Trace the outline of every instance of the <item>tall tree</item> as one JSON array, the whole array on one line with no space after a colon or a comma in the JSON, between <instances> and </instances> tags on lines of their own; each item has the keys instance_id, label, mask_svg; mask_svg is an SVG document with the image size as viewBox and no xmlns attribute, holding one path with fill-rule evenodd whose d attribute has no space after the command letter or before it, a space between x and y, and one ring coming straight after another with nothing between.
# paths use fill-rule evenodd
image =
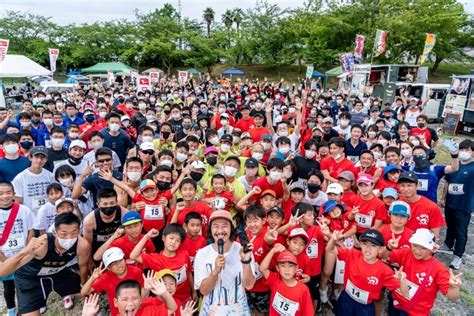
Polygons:
<instances>
[{"instance_id":1,"label":"tall tree","mask_svg":"<svg viewBox=\"0 0 474 316\"><path fill-rule=\"evenodd\" d=\"M235 8L233 11L233 20L236 24L236 28L238 32L240 28L240 26L244 17L244 13L242 9L240 8Z\"/></svg>"},{"instance_id":2,"label":"tall tree","mask_svg":"<svg viewBox=\"0 0 474 316\"><path fill-rule=\"evenodd\" d=\"M211 7L207 7L204 11L203 13L203 17L205 21L207 24L207 35L210 39L210 35L211 25L213 22L215 17L215 13L213 9Z\"/></svg>"},{"instance_id":3,"label":"tall tree","mask_svg":"<svg viewBox=\"0 0 474 316\"><path fill-rule=\"evenodd\" d=\"M223 15L222 16L222 21L226 28L229 29L231 28L234 21L234 16L232 11L228 9L227 9Z\"/></svg>"}]
</instances>

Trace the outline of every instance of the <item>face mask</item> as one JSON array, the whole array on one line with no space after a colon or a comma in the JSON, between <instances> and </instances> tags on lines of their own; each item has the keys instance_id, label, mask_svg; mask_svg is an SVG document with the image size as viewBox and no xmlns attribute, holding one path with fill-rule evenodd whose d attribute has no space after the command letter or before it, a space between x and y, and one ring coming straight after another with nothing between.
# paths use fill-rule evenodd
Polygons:
<instances>
[{"instance_id":1,"label":"face mask","mask_svg":"<svg viewBox=\"0 0 474 316\"><path fill-rule=\"evenodd\" d=\"M20 142L20 144L22 148L27 150L31 148L33 146L33 142L31 141L22 141L24 142Z\"/></svg>"},{"instance_id":2,"label":"face mask","mask_svg":"<svg viewBox=\"0 0 474 316\"><path fill-rule=\"evenodd\" d=\"M463 161L467 161L471 159L471 152L467 151L462 150L464 151L459 151L459 159Z\"/></svg>"},{"instance_id":3,"label":"face mask","mask_svg":"<svg viewBox=\"0 0 474 316\"><path fill-rule=\"evenodd\" d=\"M226 153L230 150L231 146L227 144L221 144L220 148L222 152Z\"/></svg>"},{"instance_id":4,"label":"face mask","mask_svg":"<svg viewBox=\"0 0 474 316\"><path fill-rule=\"evenodd\" d=\"M282 177L282 172L276 171L271 171L269 174L269 175L273 182L274 181L279 181Z\"/></svg>"},{"instance_id":5,"label":"face mask","mask_svg":"<svg viewBox=\"0 0 474 316\"><path fill-rule=\"evenodd\" d=\"M119 124L114 123L110 123L112 124L109 124L109 127L110 131L115 132L119 131L120 127Z\"/></svg>"},{"instance_id":6,"label":"face mask","mask_svg":"<svg viewBox=\"0 0 474 316\"><path fill-rule=\"evenodd\" d=\"M253 158L258 161L260 161L263 157L263 153L255 152L253 153L252 154L252 158Z\"/></svg>"},{"instance_id":7,"label":"face mask","mask_svg":"<svg viewBox=\"0 0 474 316\"><path fill-rule=\"evenodd\" d=\"M262 103L261 102L257 102L256 104L255 102L255 109L259 110L260 109L262 108Z\"/></svg>"},{"instance_id":8,"label":"face mask","mask_svg":"<svg viewBox=\"0 0 474 316\"><path fill-rule=\"evenodd\" d=\"M222 126L227 126L228 125L228 121L226 120L221 120L220 122Z\"/></svg>"},{"instance_id":9,"label":"face mask","mask_svg":"<svg viewBox=\"0 0 474 316\"><path fill-rule=\"evenodd\" d=\"M176 99L180 98L179 97L179 95L177 94L173 94L173 98Z\"/></svg>"},{"instance_id":10,"label":"face mask","mask_svg":"<svg viewBox=\"0 0 474 316\"><path fill-rule=\"evenodd\" d=\"M424 157L415 156L414 158L415 166L417 169L422 170L428 167L429 167L430 163L428 159L427 159L423 156Z\"/></svg>"},{"instance_id":11,"label":"face mask","mask_svg":"<svg viewBox=\"0 0 474 316\"><path fill-rule=\"evenodd\" d=\"M151 142L153 141L153 137L151 136L142 136L142 142Z\"/></svg>"},{"instance_id":12,"label":"face mask","mask_svg":"<svg viewBox=\"0 0 474 316\"><path fill-rule=\"evenodd\" d=\"M165 159L166 160L162 160L160 163L160 165L162 165L172 168L170 167L174 164L173 163L171 160Z\"/></svg>"},{"instance_id":13,"label":"face mask","mask_svg":"<svg viewBox=\"0 0 474 316\"><path fill-rule=\"evenodd\" d=\"M21 127L24 128L29 127L31 125L31 121L27 122L20 122Z\"/></svg>"},{"instance_id":14,"label":"face mask","mask_svg":"<svg viewBox=\"0 0 474 316\"><path fill-rule=\"evenodd\" d=\"M78 238L64 239L57 237L56 237L58 241L59 246L62 248L66 250L68 250L73 247L75 243L76 243Z\"/></svg>"},{"instance_id":15,"label":"face mask","mask_svg":"<svg viewBox=\"0 0 474 316\"><path fill-rule=\"evenodd\" d=\"M220 99L221 101L225 101L226 97L225 96L221 96Z\"/></svg>"},{"instance_id":16,"label":"face mask","mask_svg":"<svg viewBox=\"0 0 474 316\"><path fill-rule=\"evenodd\" d=\"M386 145L388 141L384 139L381 139L377 141L380 145L385 146Z\"/></svg>"},{"instance_id":17,"label":"face mask","mask_svg":"<svg viewBox=\"0 0 474 316\"><path fill-rule=\"evenodd\" d=\"M194 149L196 150L191 150L188 152L192 155L194 155L198 156L199 154L199 149Z\"/></svg>"},{"instance_id":18,"label":"face mask","mask_svg":"<svg viewBox=\"0 0 474 316\"><path fill-rule=\"evenodd\" d=\"M335 101L337 102L336 103L339 105L341 105L343 102L344 101L339 99Z\"/></svg>"},{"instance_id":19,"label":"face mask","mask_svg":"<svg viewBox=\"0 0 474 316\"><path fill-rule=\"evenodd\" d=\"M87 122L90 123L94 122L95 118L94 116L87 116L86 119Z\"/></svg>"},{"instance_id":20,"label":"face mask","mask_svg":"<svg viewBox=\"0 0 474 316\"><path fill-rule=\"evenodd\" d=\"M414 140L410 142L415 146L419 146L420 145L420 141L416 140Z\"/></svg>"},{"instance_id":21,"label":"face mask","mask_svg":"<svg viewBox=\"0 0 474 316\"><path fill-rule=\"evenodd\" d=\"M308 184L307 187L309 192L314 194L315 193L319 191L320 189L320 185L318 184Z\"/></svg>"},{"instance_id":22,"label":"face mask","mask_svg":"<svg viewBox=\"0 0 474 316\"><path fill-rule=\"evenodd\" d=\"M44 124L47 126L52 126L53 124L53 119L51 119L47 118L49 119L44 119Z\"/></svg>"},{"instance_id":23,"label":"face mask","mask_svg":"<svg viewBox=\"0 0 474 316\"><path fill-rule=\"evenodd\" d=\"M11 155L15 154L18 150L18 145L16 144L7 144L9 145L4 145L3 148L5 152L6 153L10 155Z\"/></svg>"},{"instance_id":24,"label":"face mask","mask_svg":"<svg viewBox=\"0 0 474 316\"><path fill-rule=\"evenodd\" d=\"M217 157L209 157L207 158L206 159L207 163L212 166L216 165L217 161Z\"/></svg>"},{"instance_id":25,"label":"face mask","mask_svg":"<svg viewBox=\"0 0 474 316\"><path fill-rule=\"evenodd\" d=\"M191 126L193 125L189 124L183 124L183 128L187 130L191 129Z\"/></svg>"},{"instance_id":26,"label":"face mask","mask_svg":"<svg viewBox=\"0 0 474 316\"><path fill-rule=\"evenodd\" d=\"M54 138L56 139L51 139L51 142L54 147L62 147L64 145L65 141L65 139L59 138L60 139Z\"/></svg>"},{"instance_id":27,"label":"face mask","mask_svg":"<svg viewBox=\"0 0 474 316\"><path fill-rule=\"evenodd\" d=\"M332 128L330 127L323 127L323 131L326 133L327 133L331 132Z\"/></svg>"},{"instance_id":28,"label":"face mask","mask_svg":"<svg viewBox=\"0 0 474 316\"><path fill-rule=\"evenodd\" d=\"M285 147L280 147L279 149L280 153L284 154L283 155L287 154L290 150L290 147L288 146L283 146Z\"/></svg>"},{"instance_id":29,"label":"face mask","mask_svg":"<svg viewBox=\"0 0 474 316\"><path fill-rule=\"evenodd\" d=\"M213 137L209 139L209 141L212 145L216 145L219 141L219 138L217 137Z\"/></svg>"},{"instance_id":30,"label":"face mask","mask_svg":"<svg viewBox=\"0 0 474 316\"><path fill-rule=\"evenodd\" d=\"M288 136L288 131L286 130L282 131L279 131L278 134L280 136Z\"/></svg>"},{"instance_id":31,"label":"face mask","mask_svg":"<svg viewBox=\"0 0 474 316\"><path fill-rule=\"evenodd\" d=\"M198 182L202 179L203 175L204 174L197 172L194 171L190 172L190 175L193 180L197 182Z\"/></svg>"},{"instance_id":32,"label":"face mask","mask_svg":"<svg viewBox=\"0 0 474 316\"><path fill-rule=\"evenodd\" d=\"M172 115L173 119L176 120L180 120L181 116L181 114L177 113L176 113Z\"/></svg>"},{"instance_id":33,"label":"face mask","mask_svg":"<svg viewBox=\"0 0 474 316\"><path fill-rule=\"evenodd\" d=\"M233 136L233 144L238 144L240 141L240 137L238 136Z\"/></svg>"},{"instance_id":34,"label":"face mask","mask_svg":"<svg viewBox=\"0 0 474 316\"><path fill-rule=\"evenodd\" d=\"M147 107L145 103L139 103L138 108L138 109L144 111L142 110L146 110Z\"/></svg>"},{"instance_id":35,"label":"face mask","mask_svg":"<svg viewBox=\"0 0 474 316\"><path fill-rule=\"evenodd\" d=\"M131 103L127 103L126 105L126 109L129 110L131 110L133 108L133 104Z\"/></svg>"},{"instance_id":36,"label":"face mask","mask_svg":"<svg viewBox=\"0 0 474 316\"><path fill-rule=\"evenodd\" d=\"M176 156L177 161L182 162L186 161L186 160L188 157L188 155L183 153L177 153Z\"/></svg>"},{"instance_id":37,"label":"face mask","mask_svg":"<svg viewBox=\"0 0 474 316\"><path fill-rule=\"evenodd\" d=\"M350 121L346 120L340 120L340 126L343 127L347 127L349 125Z\"/></svg>"},{"instance_id":38,"label":"face mask","mask_svg":"<svg viewBox=\"0 0 474 316\"><path fill-rule=\"evenodd\" d=\"M262 145L265 151L268 151L271 147L271 143L263 142Z\"/></svg>"},{"instance_id":39,"label":"face mask","mask_svg":"<svg viewBox=\"0 0 474 316\"><path fill-rule=\"evenodd\" d=\"M163 191L167 190L171 187L171 183L159 180L157 182L157 186L159 190Z\"/></svg>"},{"instance_id":40,"label":"face mask","mask_svg":"<svg viewBox=\"0 0 474 316\"><path fill-rule=\"evenodd\" d=\"M207 114L208 113L208 109L206 108L202 108L201 111L203 114Z\"/></svg>"},{"instance_id":41,"label":"face mask","mask_svg":"<svg viewBox=\"0 0 474 316\"><path fill-rule=\"evenodd\" d=\"M117 210L117 206L114 206L110 207L103 207L99 208L102 213L107 216L109 216L113 215L116 210Z\"/></svg>"},{"instance_id":42,"label":"face mask","mask_svg":"<svg viewBox=\"0 0 474 316\"><path fill-rule=\"evenodd\" d=\"M152 120L155 119L155 115L146 115L146 119L148 120Z\"/></svg>"},{"instance_id":43,"label":"face mask","mask_svg":"<svg viewBox=\"0 0 474 316\"><path fill-rule=\"evenodd\" d=\"M71 132L67 135L69 135L69 138L74 139L76 139L78 137L78 133L74 132Z\"/></svg>"},{"instance_id":44,"label":"face mask","mask_svg":"<svg viewBox=\"0 0 474 316\"><path fill-rule=\"evenodd\" d=\"M311 150L306 150L305 153L305 157L308 159L312 159L316 154L316 152Z\"/></svg>"},{"instance_id":45,"label":"face mask","mask_svg":"<svg viewBox=\"0 0 474 316\"><path fill-rule=\"evenodd\" d=\"M313 129L315 127L315 123L313 122L309 122L307 125L307 126L309 129Z\"/></svg>"},{"instance_id":46,"label":"face mask","mask_svg":"<svg viewBox=\"0 0 474 316\"><path fill-rule=\"evenodd\" d=\"M369 137L374 138L375 137L377 133L373 131L369 131L368 134Z\"/></svg>"},{"instance_id":47,"label":"face mask","mask_svg":"<svg viewBox=\"0 0 474 316\"><path fill-rule=\"evenodd\" d=\"M40 120L38 119L32 119L31 122L32 124L36 125L40 123Z\"/></svg>"},{"instance_id":48,"label":"face mask","mask_svg":"<svg viewBox=\"0 0 474 316\"><path fill-rule=\"evenodd\" d=\"M100 119L101 118L105 118L107 114L107 112L99 112Z\"/></svg>"},{"instance_id":49,"label":"face mask","mask_svg":"<svg viewBox=\"0 0 474 316\"><path fill-rule=\"evenodd\" d=\"M286 179L290 179L293 175L293 172L291 171L286 171L285 170L284 175Z\"/></svg>"},{"instance_id":50,"label":"face mask","mask_svg":"<svg viewBox=\"0 0 474 316\"><path fill-rule=\"evenodd\" d=\"M383 156L381 152L376 152L372 153L374 154L374 159L377 160L381 159L382 157Z\"/></svg>"},{"instance_id":51,"label":"face mask","mask_svg":"<svg viewBox=\"0 0 474 316\"><path fill-rule=\"evenodd\" d=\"M237 168L230 166L225 166L224 168L224 172L225 176L230 177L235 177L235 175L236 175L238 171Z\"/></svg>"},{"instance_id":52,"label":"face mask","mask_svg":"<svg viewBox=\"0 0 474 316\"><path fill-rule=\"evenodd\" d=\"M406 158L410 158L412 155L412 150L410 149L402 149L401 151L401 155Z\"/></svg>"},{"instance_id":53,"label":"face mask","mask_svg":"<svg viewBox=\"0 0 474 316\"><path fill-rule=\"evenodd\" d=\"M421 122L418 122L417 125L419 128L424 128L425 127L425 123Z\"/></svg>"},{"instance_id":54,"label":"face mask","mask_svg":"<svg viewBox=\"0 0 474 316\"><path fill-rule=\"evenodd\" d=\"M140 172L128 172L127 175L129 180L136 182L137 181L141 179L142 173Z\"/></svg>"}]
</instances>

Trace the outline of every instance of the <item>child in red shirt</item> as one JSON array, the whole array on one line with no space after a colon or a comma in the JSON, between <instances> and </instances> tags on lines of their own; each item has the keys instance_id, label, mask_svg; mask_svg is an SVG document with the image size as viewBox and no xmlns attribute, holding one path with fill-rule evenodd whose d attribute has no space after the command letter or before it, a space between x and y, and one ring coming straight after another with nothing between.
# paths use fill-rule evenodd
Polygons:
<instances>
[{"instance_id":1,"label":"child in red shirt","mask_svg":"<svg viewBox=\"0 0 474 316\"><path fill-rule=\"evenodd\" d=\"M235 198L232 192L226 189L226 179L223 175L219 174L214 174L211 179L211 183L212 191L209 193L204 194L203 199L211 207L215 210L219 210L223 209L229 211L233 206L235 202Z\"/></svg>"},{"instance_id":2,"label":"child in red shirt","mask_svg":"<svg viewBox=\"0 0 474 316\"><path fill-rule=\"evenodd\" d=\"M260 270L264 278L266 279L271 291L270 298L270 305L269 316L290 315L298 316L313 315L314 310L309 290L305 285L297 281L295 277L299 267L297 259L291 252L287 251L282 244L276 244L265 257L260 266ZM271 272L269 268L271 261L276 253L279 253L276 262L276 268L277 272Z\"/></svg>"},{"instance_id":3,"label":"child in red shirt","mask_svg":"<svg viewBox=\"0 0 474 316\"><path fill-rule=\"evenodd\" d=\"M191 212L186 214L183 226L186 232L186 237L180 247L180 248L185 249L188 251L190 258L191 264L194 265L194 259L196 254L198 250L206 246L206 241L204 237L200 235L202 224L202 217L196 212ZM194 270L192 265L192 271Z\"/></svg>"},{"instance_id":4,"label":"child in red shirt","mask_svg":"<svg viewBox=\"0 0 474 316\"><path fill-rule=\"evenodd\" d=\"M390 224L383 226L377 229L382 233L386 245L390 239L396 239L400 248L410 247L409 240L414 231L406 227L405 227L410 217L410 206L406 203L402 201L394 201L390 206L389 212L390 220Z\"/></svg>"},{"instance_id":5,"label":"child in red shirt","mask_svg":"<svg viewBox=\"0 0 474 316\"><path fill-rule=\"evenodd\" d=\"M388 213L391 204L395 201L398 200L398 193L396 189L390 187L386 188L382 191L382 200L385 206L388 215ZM386 225L390 225L390 216L387 216L383 223Z\"/></svg>"},{"instance_id":6,"label":"child in red shirt","mask_svg":"<svg viewBox=\"0 0 474 316\"><path fill-rule=\"evenodd\" d=\"M285 223L289 222L290 217L292 214L292 210L296 204L300 203L303 199L305 195L305 188L303 183L298 181L293 183L292 183L290 187L290 191L288 193L288 188L285 181L283 186L285 191L283 199L282 208L285 214ZM304 214L300 211L300 215Z\"/></svg>"}]
</instances>

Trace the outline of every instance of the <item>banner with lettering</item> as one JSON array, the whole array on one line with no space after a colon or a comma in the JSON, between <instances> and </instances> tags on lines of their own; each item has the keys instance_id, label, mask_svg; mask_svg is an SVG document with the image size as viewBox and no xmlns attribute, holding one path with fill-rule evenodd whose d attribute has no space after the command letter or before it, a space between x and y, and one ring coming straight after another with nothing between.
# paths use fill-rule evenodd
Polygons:
<instances>
[{"instance_id":1,"label":"banner with lettering","mask_svg":"<svg viewBox=\"0 0 474 316\"><path fill-rule=\"evenodd\" d=\"M50 68L51 72L55 72L56 70L56 62L58 58L59 54L59 49L51 48L47 49L49 50Z\"/></svg>"},{"instance_id":2,"label":"banner with lettering","mask_svg":"<svg viewBox=\"0 0 474 316\"><path fill-rule=\"evenodd\" d=\"M365 38L365 36L361 35L356 35L355 44L354 56L356 61L362 61L363 59L363 53Z\"/></svg>"},{"instance_id":3,"label":"banner with lettering","mask_svg":"<svg viewBox=\"0 0 474 316\"><path fill-rule=\"evenodd\" d=\"M375 50L374 55L374 57L376 57L380 55L385 51L386 47L386 38L387 32L382 30L377 30L375 41L374 50Z\"/></svg>"},{"instance_id":4,"label":"banner with lettering","mask_svg":"<svg viewBox=\"0 0 474 316\"><path fill-rule=\"evenodd\" d=\"M9 45L9 40L5 39L0 39L0 62L2 62L5 58L6 57Z\"/></svg>"}]
</instances>

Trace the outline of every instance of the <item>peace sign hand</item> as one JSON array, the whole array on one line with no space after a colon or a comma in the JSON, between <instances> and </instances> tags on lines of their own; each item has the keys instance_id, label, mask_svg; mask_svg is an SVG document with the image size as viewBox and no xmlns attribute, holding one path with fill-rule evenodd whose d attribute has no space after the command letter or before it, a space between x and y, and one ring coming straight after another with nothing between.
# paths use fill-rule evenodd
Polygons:
<instances>
[{"instance_id":1,"label":"peace sign hand","mask_svg":"<svg viewBox=\"0 0 474 316\"><path fill-rule=\"evenodd\" d=\"M388 247L392 249L397 249L399 246L399 242L401 238L401 236L400 236L397 238L395 238L395 234L393 233L392 232L392 237L387 243Z\"/></svg>"},{"instance_id":2,"label":"peace sign hand","mask_svg":"<svg viewBox=\"0 0 474 316\"><path fill-rule=\"evenodd\" d=\"M289 221L289 226L292 227L299 225L301 223L302 219L305 214L301 215L299 215L299 209L297 209L297 211L295 215L291 215Z\"/></svg>"},{"instance_id":3,"label":"peace sign hand","mask_svg":"<svg viewBox=\"0 0 474 316\"><path fill-rule=\"evenodd\" d=\"M403 270L403 266L402 266L397 270L396 268L395 271L394 277L399 280L405 280L406 278L406 274Z\"/></svg>"},{"instance_id":4,"label":"peace sign hand","mask_svg":"<svg viewBox=\"0 0 474 316\"><path fill-rule=\"evenodd\" d=\"M330 236L331 234L330 230L328 226L325 222L324 219L320 218L318 219L320 220L316 219L316 223L318 224L320 228L322 233L327 236Z\"/></svg>"},{"instance_id":5,"label":"peace sign hand","mask_svg":"<svg viewBox=\"0 0 474 316\"><path fill-rule=\"evenodd\" d=\"M459 275L455 275L452 270L453 269L449 269L450 273L450 275L449 284L451 288L456 288L461 286L462 285L462 281L461 276L464 274L462 273L457 274Z\"/></svg>"},{"instance_id":6,"label":"peace sign hand","mask_svg":"<svg viewBox=\"0 0 474 316\"><path fill-rule=\"evenodd\" d=\"M101 262L99 267L95 268L91 276L94 280L96 280L105 272L107 268L103 266L103 262Z\"/></svg>"},{"instance_id":7,"label":"peace sign hand","mask_svg":"<svg viewBox=\"0 0 474 316\"><path fill-rule=\"evenodd\" d=\"M276 228L274 229L268 229L264 237L264 238L267 243L268 244L272 244L278 237L278 233Z\"/></svg>"}]
</instances>

